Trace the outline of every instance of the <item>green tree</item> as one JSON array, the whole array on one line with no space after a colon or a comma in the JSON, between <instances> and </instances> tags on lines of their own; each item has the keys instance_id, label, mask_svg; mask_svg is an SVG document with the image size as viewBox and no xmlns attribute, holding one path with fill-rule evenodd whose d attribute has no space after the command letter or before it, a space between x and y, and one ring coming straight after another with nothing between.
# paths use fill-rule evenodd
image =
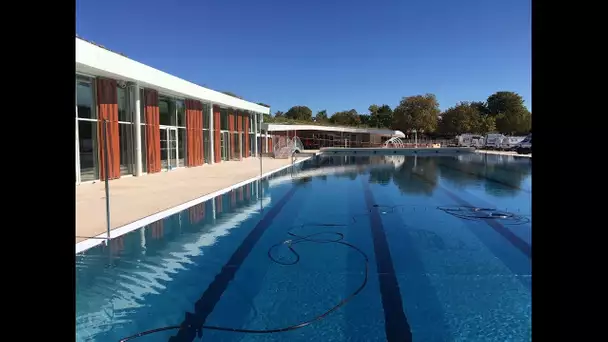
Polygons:
<instances>
[{"instance_id":1,"label":"green tree","mask_svg":"<svg viewBox=\"0 0 608 342\"><path fill-rule=\"evenodd\" d=\"M371 116L366 114L359 114L359 120L362 125L370 126L370 124Z\"/></svg>"},{"instance_id":2,"label":"green tree","mask_svg":"<svg viewBox=\"0 0 608 342\"><path fill-rule=\"evenodd\" d=\"M488 106L486 102L476 101L474 101L469 104L473 107L476 108L481 115L488 115L489 113L489 111Z\"/></svg>"},{"instance_id":3,"label":"green tree","mask_svg":"<svg viewBox=\"0 0 608 342\"><path fill-rule=\"evenodd\" d=\"M525 106L523 98L518 93L507 91L499 91L489 96L487 102L488 113L496 119L496 128L499 132L507 134L526 133L530 131L531 127L531 114Z\"/></svg>"},{"instance_id":4,"label":"green tree","mask_svg":"<svg viewBox=\"0 0 608 342\"><path fill-rule=\"evenodd\" d=\"M462 102L454 106L449 108L441 114L441 119L438 124L438 131L444 134L452 134L456 135L464 133L477 133L480 116L478 109L467 102Z\"/></svg>"},{"instance_id":5,"label":"green tree","mask_svg":"<svg viewBox=\"0 0 608 342\"><path fill-rule=\"evenodd\" d=\"M399 105L395 108L392 128L404 131L415 130L419 132L433 132L436 130L438 122L438 116L440 112L439 108L439 104L434 94L427 94L425 95L419 95L402 98Z\"/></svg>"},{"instance_id":6,"label":"green tree","mask_svg":"<svg viewBox=\"0 0 608 342\"><path fill-rule=\"evenodd\" d=\"M318 111L315 116L316 120L316 122L321 123L325 123L329 122L329 121L326 110L320 110L322 111Z\"/></svg>"},{"instance_id":7,"label":"green tree","mask_svg":"<svg viewBox=\"0 0 608 342\"><path fill-rule=\"evenodd\" d=\"M382 128L389 128L392 126L393 118L393 110L387 105L385 104L381 106L373 105L369 106L370 114L370 121L369 125L373 127Z\"/></svg>"},{"instance_id":8,"label":"green tree","mask_svg":"<svg viewBox=\"0 0 608 342\"><path fill-rule=\"evenodd\" d=\"M263 114L263 122L268 123L269 123L274 121L274 119L271 115L267 114Z\"/></svg>"},{"instance_id":9,"label":"green tree","mask_svg":"<svg viewBox=\"0 0 608 342\"><path fill-rule=\"evenodd\" d=\"M480 115L478 123L478 127L477 132L483 135L484 135L490 132L495 132L496 130L496 118L488 115Z\"/></svg>"},{"instance_id":10,"label":"green tree","mask_svg":"<svg viewBox=\"0 0 608 342\"><path fill-rule=\"evenodd\" d=\"M305 106L293 106L285 113L285 117L291 119L295 120L308 121L312 121L312 111L309 107Z\"/></svg>"},{"instance_id":11,"label":"green tree","mask_svg":"<svg viewBox=\"0 0 608 342\"><path fill-rule=\"evenodd\" d=\"M275 118L280 118L284 117L284 112L280 111L276 111L274 115Z\"/></svg>"},{"instance_id":12,"label":"green tree","mask_svg":"<svg viewBox=\"0 0 608 342\"><path fill-rule=\"evenodd\" d=\"M352 109L348 111L343 111L334 113L330 118L330 122L337 125L356 126L360 124L360 119L358 114L355 109Z\"/></svg>"}]
</instances>

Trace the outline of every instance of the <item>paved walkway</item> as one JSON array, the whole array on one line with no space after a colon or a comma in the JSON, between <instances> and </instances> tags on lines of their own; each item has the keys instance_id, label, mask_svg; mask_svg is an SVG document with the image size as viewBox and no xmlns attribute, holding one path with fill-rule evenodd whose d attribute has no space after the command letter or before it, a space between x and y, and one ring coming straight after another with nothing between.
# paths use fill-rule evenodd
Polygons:
<instances>
[{"instance_id":1,"label":"paved walkway","mask_svg":"<svg viewBox=\"0 0 608 342\"><path fill-rule=\"evenodd\" d=\"M187 202L208 194L260 175L260 163L258 158L249 158L242 161L232 161L192 168L183 168L172 171L146 175L139 177L129 177L110 181L110 197L111 227L114 229L151 215ZM103 181L92 184L83 184L76 186L76 243L86 239L106 232L105 188ZM290 164L292 159L283 159L263 158L263 174Z\"/></svg>"}]
</instances>

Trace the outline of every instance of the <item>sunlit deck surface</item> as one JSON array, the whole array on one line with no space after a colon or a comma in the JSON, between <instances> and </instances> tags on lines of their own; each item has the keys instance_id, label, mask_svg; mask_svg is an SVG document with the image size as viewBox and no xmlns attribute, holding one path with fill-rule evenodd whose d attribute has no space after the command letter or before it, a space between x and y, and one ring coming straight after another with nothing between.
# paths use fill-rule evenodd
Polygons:
<instances>
[{"instance_id":1,"label":"sunlit deck surface","mask_svg":"<svg viewBox=\"0 0 608 342\"><path fill-rule=\"evenodd\" d=\"M145 175L141 177L127 177L110 181L110 196L111 228L114 229L135 221L244 181L260 175L260 163L259 158L249 158L241 161L232 161L192 168L183 168L171 171ZM98 182L91 184L83 184L76 186L76 243L106 232L106 207L104 182ZM264 157L263 162L263 173L271 172L291 163L291 159L275 159ZM304 154L299 159L309 156Z\"/></svg>"}]
</instances>

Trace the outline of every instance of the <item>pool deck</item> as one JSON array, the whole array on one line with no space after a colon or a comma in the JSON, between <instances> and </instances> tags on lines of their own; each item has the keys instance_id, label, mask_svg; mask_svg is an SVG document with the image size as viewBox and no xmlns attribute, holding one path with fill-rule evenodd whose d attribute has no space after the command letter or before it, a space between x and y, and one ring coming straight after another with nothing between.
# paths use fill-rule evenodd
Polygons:
<instances>
[{"instance_id":1,"label":"pool deck","mask_svg":"<svg viewBox=\"0 0 608 342\"><path fill-rule=\"evenodd\" d=\"M510 155L519 157L532 158L532 154L518 154L517 152L509 151L504 151L486 150L477 150L474 152L483 154L500 155Z\"/></svg>"},{"instance_id":2,"label":"pool deck","mask_svg":"<svg viewBox=\"0 0 608 342\"><path fill-rule=\"evenodd\" d=\"M260 158L248 158L241 161L232 161L192 168L182 168L169 172L164 172L136 177L126 177L110 181L110 200L111 226L112 230L155 214L245 181L250 180L260 175ZM106 206L104 181L91 184L76 185L76 243L106 232ZM264 174L280 169L291 164L291 159L275 159L264 157L262 165Z\"/></svg>"}]
</instances>

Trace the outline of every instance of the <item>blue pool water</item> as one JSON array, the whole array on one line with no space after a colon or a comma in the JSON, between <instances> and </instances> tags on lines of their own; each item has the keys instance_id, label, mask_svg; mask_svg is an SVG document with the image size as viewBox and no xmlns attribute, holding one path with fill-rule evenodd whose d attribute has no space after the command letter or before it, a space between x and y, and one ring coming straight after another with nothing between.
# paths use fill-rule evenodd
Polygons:
<instances>
[{"instance_id":1,"label":"blue pool water","mask_svg":"<svg viewBox=\"0 0 608 342\"><path fill-rule=\"evenodd\" d=\"M259 330L281 328L312 319L337 304L366 281L365 258L353 248L337 243L299 243L292 246L301 259L292 267L275 263L269 257L269 249L277 243L270 256L286 264L295 260L285 240L298 240L288 233L303 235L326 232L315 237L327 240L343 233L343 241L359 248L369 258L367 283L358 296L324 318L300 329L272 334L257 334L204 330L200 339L189 329L163 331L131 340L139 342L170 341L531 341L531 159L505 156L467 154L456 156L430 156L318 157L218 197L112 240L109 246L101 245L76 255L76 341L114 341L150 329L198 321L211 326ZM496 209L497 211L473 210L467 207ZM493 212L497 218L479 218Z\"/></svg>"}]
</instances>

